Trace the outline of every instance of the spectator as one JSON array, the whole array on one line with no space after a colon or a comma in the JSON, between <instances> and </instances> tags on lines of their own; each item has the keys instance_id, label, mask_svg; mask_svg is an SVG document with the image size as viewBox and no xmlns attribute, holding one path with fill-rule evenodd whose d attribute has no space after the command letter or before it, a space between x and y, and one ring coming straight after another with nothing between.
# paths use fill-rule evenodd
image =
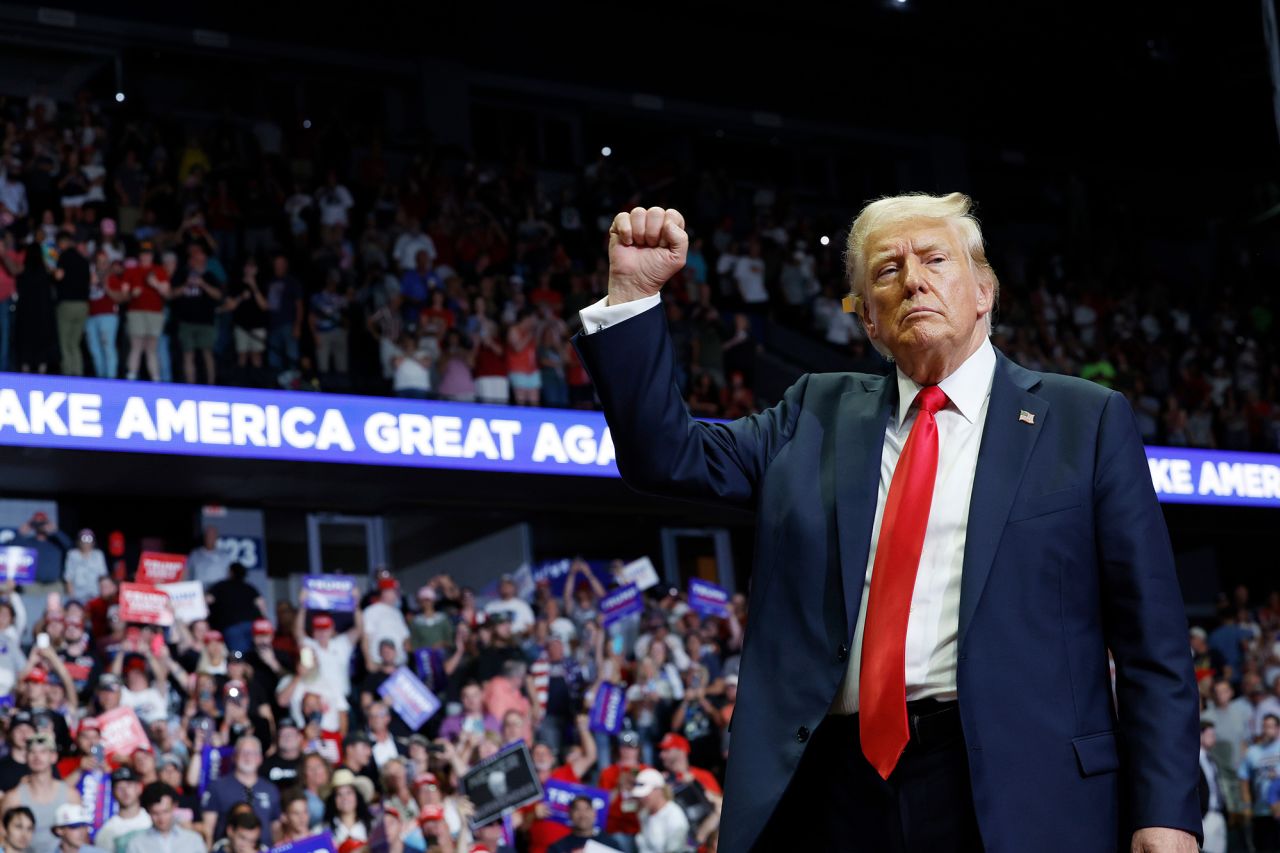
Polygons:
<instances>
[{"instance_id":1,"label":"spectator","mask_svg":"<svg viewBox=\"0 0 1280 853\"><path fill-rule=\"evenodd\" d=\"M210 587L206 587L210 599L209 614L209 625L222 632L229 649L235 652L249 652L253 647L252 635L254 622L263 617L266 605L259 590L247 581L247 569L242 563L232 562L228 568L229 576Z\"/></svg>"},{"instance_id":2,"label":"spectator","mask_svg":"<svg viewBox=\"0 0 1280 853\"><path fill-rule=\"evenodd\" d=\"M1252 835L1255 848L1259 850L1275 850L1280 844L1277 821L1271 813L1267 795L1272 782L1280 776L1280 718L1273 714L1267 714L1263 721L1261 741L1247 748L1237 774L1244 804L1251 814Z\"/></svg>"},{"instance_id":3,"label":"spectator","mask_svg":"<svg viewBox=\"0 0 1280 853\"><path fill-rule=\"evenodd\" d=\"M316 351L316 368L323 376L332 372L344 376L348 371L348 344L345 313L348 305L348 297L339 291L342 280L341 272L336 268L328 271L323 290L311 297L309 318Z\"/></svg>"},{"instance_id":4,"label":"spectator","mask_svg":"<svg viewBox=\"0 0 1280 853\"><path fill-rule=\"evenodd\" d=\"M213 352L215 341L215 315L223 300L223 291L209 264L209 259L203 246L193 242L188 248L188 264L182 283L174 289L172 300L173 313L178 322L180 345L182 349L185 381L192 385L196 382L196 353L201 354L206 382L213 385L216 381L216 370Z\"/></svg>"},{"instance_id":5,"label":"spectator","mask_svg":"<svg viewBox=\"0 0 1280 853\"><path fill-rule=\"evenodd\" d=\"M335 769L335 773L347 770L354 774L366 802L373 801L379 792L380 780L378 779L377 768L372 758L372 743L365 731L355 730L348 733L343 742L343 752L341 764Z\"/></svg>"},{"instance_id":6,"label":"spectator","mask_svg":"<svg viewBox=\"0 0 1280 853\"><path fill-rule=\"evenodd\" d=\"M7 729L7 753L0 761L0 792L7 793L15 789L22 780L30 771L27 761L28 742L35 734L34 720L28 710L19 710L10 717Z\"/></svg>"},{"instance_id":7,"label":"spectator","mask_svg":"<svg viewBox=\"0 0 1280 853\"><path fill-rule=\"evenodd\" d=\"M485 711L483 688L474 681L464 685L461 689L461 711L444 718L439 731L439 736L455 742L462 735L480 736L487 732L498 732L500 724L497 718Z\"/></svg>"},{"instance_id":8,"label":"spectator","mask_svg":"<svg viewBox=\"0 0 1280 853\"><path fill-rule=\"evenodd\" d=\"M56 311L62 374L72 376L82 376L84 372L81 351L89 308L91 271L89 263L77 246L74 233L63 231L58 236L58 262L52 276L56 282L57 300Z\"/></svg>"},{"instance_id":9,"label":"spectator","mask_svg":"<svg viewBox=\"0 0 1280 853\"><path fill-rule=\"evenodd\" d=\"M438 256L437 248L431 237L422 231L419 217L408 217L404 232L397 238L393 251L393 256L397 266L402 270L408 270L415 267L420 252L425 252L428 261L433 264Z\"/></svg>"},{"instance_id":10,"label":"spectator","mask_svg":"<svg viewBox=\"0 0 1280 853\"><path fill-rule=\"evenodd\" d=\"M25 585L22 592L23 602L28 619L38 623L44 616L50 593L61 593L64 588L62 575L67 553L71 548L71 542L44 511L36 511L28 520L19 525L16 536L8 544L35 549L36 553L35 583Z\"/></svg>"},{"instance_id":11,"label":"spectator","mask_svg":"<svg viewBox=\"0 0 1280 853\"><path fill-rule=\"evenodd\" d=\"M129 297L126 326L130 342L126 368L127 379L138 379L142 356L146 357L148 376L153 381L162 380L159 343L164 331L166 304L171 295L170 272L166 266L154 264L154 250L152 244L144 241L140 246L137 266L125 271L124 281Z\"/></svg>"},{"instance_id":12,"label":"spectator","mask_svg":"<svg viewBox=\"0 0 1280 853\"><path fill-rule=\"evenodd\" d=\"M17 290L17 280L23 271L25 263L25 252L17 246L12 233L0 227L0 372L7 372L12 369L13 355L13 316ZM0 200L0 207L5 203Z\"/></svg>"},{"instance_id":13,"label":"spectator","mask_svg":"<svg viewBox=\"0 0 1280 853\"><path fill-rule=\"evenodd\" d=\"M187 576L189 580L202 582L206 589L211 589L214 585L228 577L233 559L231 553L218 547L219 533L217 528L211 525L204 528L202 543L189 554L187 564Z\"/></svg>"},{"instance_id":14,"label":"spectator","mask_svg":"<svg viewBox=\"0 0 1280 853\"><path fill-rule=\"evenodd\" d=\"M59 842L56 850L61 853L108 853L100 847L88 844L92 823L92 819L87 809L80 805L67 804L60 807L57 811L52 829Z\"/></svg>"},{"instance_id":15,"label":"spectator","mask_svg":"<svg viewBox=\"0 0 1280 853\"><path fill-rule=\"evenodd\" d=\"M420 610L409 623L411 649L415 651L426 648L443 649L452 643L455 631L452 621L447 615L436 611L437 590L429 584L419 588L416 596Z\"/></svg>"},{"instance_id":16,"label":"spectator","mask_svg":"<svg viewBox=\"0 0 1280 853\"><path fill-rule=\"evenodd\" d=\"M147 786L142 796L142 804L149 819L149 826L135 835L124 849L124 853L203 853L209 848L205 840L197 833L179 826L175 820L175 807L179 799L176 791L166 784L158 782Z\"/></svg>"},{"instance_id":17,"label":"spectator","mask_svg":"<svg viewBox=\"0 0 1280 853\"><path fill-rule=\"evenodd\" d=\"M541 376L537 363L536 316L532 308L524 308L519 311L517 322L513 324L507 335L507 375L513 392L516 405L537 406L540 400Z\"/></svg>"},{"instance_id":18,"label":"spectator","mask_svg":"<svg viewBox=\"0 0 1280 853\"><path fill-rule=\"evenodd\" d=\"M20 806L30 809L34 816L35 828L31 844L34 853L54 853L60 841L53 832L58 809L66 804L80 805L79 793L66 783L53 777L53 772L58 753L54 737L43 732L31 736L27 742L28 775L13 789L4 796L0 809L5 811Z\"/></svg>"},{"instance_id":19,"label":"spectator","mask_svg":"<svg viewBox=\"0 0 1280 853\"><path fill-rule=\"evenodd\" d=\"M432 269L432 260L428 251L420 248L414 257L413 264L402 273L400 284L400 305L403 322L411 328L417 328L421 321L421 314L428 304L429 294L441 288L442 284L437 274Z\"/></svg>"},{"instance_id":20,"label":"spectator","mask_svg":"<svg viewBox=\"0 0 1280 853\"><path fill-rule=\"evenodd\" d=\"M117 262L110 259L104 249L99 249L95 256L89 293L88 314L85 330L95 375L102 378L116 379L118 375L118 354L119 306L129 300L128 290Z\"/></svg>"},{"instance_id":21,"label":"spectator","mask_svg":"<svg viewBox=\"0 0 1280 853\"><path fill-rule=\"evenodd\" d=\"M535 621L533 611L527 602L517 596L517 587L513 576L508 574L501 577L499 585L499 598L486 605L485 612L491 615L499 613L505 613L509 615L512 621L512 631L517 634L526 633L533 625Z\"/></svg>"},{"instance_id":22,"label":"spectator","mask_svg":"<svg viewBox=\"0 0 1280 853\"><path fill-rule=\"evenodd\" d=\"M35 834L35 818L31 809L21 806L3 809L4 849L5 853L34 853L33 839Z\"/></svg>"},{"instance_id":23,"label":"spectator","mask_svg":"<svg viewBox=\"0 0 1280 853\"><path fill-rule=\"evenodd\" d=\"M369 708L367 714L372 758L379 771L384 771L388 763L397 762L402 756L402 748L395 737L391 732L390 727L392 712L384 702L375 702Z\"/></svg>"},{"instance_id":24,"label":"spectator","mask_svg":"<svg viewBox=\"0 0 1280 853\"><path fill-rule=\"evenodd\" d=\"M360 778L347 768L340 768L333 774L331 791L325 801L324 826L331 834L334 844L340 846L349 840L369 842L372 818Z\"/></svg>"},{"instance_id":25,"label":"spectator","mask_svg":"<svg viewBox=\"0 0 1280 853\"><path fill-rule=\"evenodd\" d=\"M68 597L77 600L86 602L98 595L99 579L107 574L106 560L102 551L95 547L96 541L94 533L87 528L80 531L77 538L77 546L66 553L63 577Z\"/></svg>"},{"instance_id":26,"label":"spectator","mask_svg":"<svg viewBox=\"0 0 1280 853\"><path fill-rule=\"evenodd\" d=\"M400 607L400 587L395 578L388 575L382 575L377 580L377 599L363 610L363 648L368 649L376 648L376 643L390 639L396 651L395 662L401 665L407 658L407 649L410 632ZM376 661L369 659L370 666L376 665Z\"/></svg>"},{"instance_id":27,"label":"spectator","mask_svg":"<svg viewBox=\"0 0 1280 853\"><path fill-rule=\"evenodd\" d=\"M17 361L21 372L47 373L49 366L57 355L58 327L55 317L53 281L49 273L41 246L37 242L28 245L20 274L16 277L16 291L17 299L14 321L17 332Z\"/></svg>"},{"instance_id":28,"label":"spectator","mask_svg":"<svg viewBox=\"0 0 1280 853\"><path fill-rule=\"evenodd\" d=\"M441 399L463 402L471 402L476 400L476 385L472 370L476 356L475 349L467 345L459 329L451 328L446 332L442 346L440 369L441 378L439 392Z\"/></svg>"},{"instance_id":29,"label":"spectator","mask_svg":"<svg viewBox=\"0 0 1280 853\"><path fill-rule=\"evenodd\" d=\"M227 819L225 834L213 847L212 851L231 853L258 853L267 848L261 842L263 831L263 824L253 808L241 802L233 807Z\"/></svg>"},{"instance_id":30,"label":"spectator","mask_svg":"<svg viewBox=\"0 0 1280 853\"><path fill-rule=\"evenodd\" d=\"M485 303L479 297L476 301L476 312L473 316L478 318L480 325L474 373L477 398L478 402L506 405L510 398L510 382L508 376L506 349L497 324L484 314Z\"/></svg>"},{"instance_id":31,"label":"spectator","mask_svg":"<svg viewBox=\"0 0 1280 853\"><path fill-rule=\"evenodd\" d=\"M657 770L647 769L637 773L636 783L629 793L630 798L639 801L641 830L636 839L637 853L684 853L691 827L684 813L672 799L665 780Z\"/></svg>"},{"instance_id":32,"label":"spectator","mask_svg":"<svg viewBox=\"0 0 1280 853\"><path fill-rule=\"evenodd\" d=\"M597 839L596 816L595 807L590 797L583 795L573 797L569 807L570 834L549 846L548 853L578 853L583 850L588 840ZM598 840L598 843L608 844L610 840Z\"/></svg>"},{"instance_id":33,"label":"spectator","mask_svg":"<svg viewBox=\"0 0 1280 853\"><path fill-rule=\"evenodd\" d=\"M300 841L313 835L314 826L310 817L306 792L299 788L289 788L284 790L281 800L282 817L279 832L276 837L277 846L282 846L291 842Z\"/></svg>"},{"instance_id":34,"label":"spectator","mask_svg":"<svg viewBox=\"0 0 1280 853\"><path fill-rule=\"evenodd\" d=\"M315 658L320 685L328 699L335 705L346 703L345 699L351 692L349 664L357 643L363 635L363 618L360 609L355 610L355 619L350 629L340 634L335 634L334 619L324 612L317 614L313 622L314 638L306 636L307 611L305 593L299 597L299 609L295 625L295 633L300 648L310 649Z\"/></svg>"},{"instance_id":35,"label":"spectator","mask_svg":"<svg viewBox=\"0 0 1280 853\"><path fill-rule=\"evenodd\" d=\"M267 350L268 328L268 300L258 283L258 268L256 260L251 256L245 261L239 283L231 288L225 307L231 312L234 329L234 344L238 366L243 382L247 368L253 368L256 383L256 376L263 366L263 353Z\"/></svg>"},{"instance_id":36,"label":"spectator","mask_svg":"<svg viewBox=\"0 0 1280 853\"><path fill-rule=\"evenodd\" d=\"M304 314L303 291L300 283L290 274L288 256L279 252L273 259L272 277L267 285L268 325L267 360L270 367L278 371L295 368L299 359L299 344Z\"/></svg>"},{"instance_id":37,"label":"spectator","mask_svg":"<svg viewBox=\"0 0 1280 853\"><path fill-rule=\"evenodd\" d=\"M280 797L277 787L259 776L263 758L261 742L254 736L243 736L235 743L234 756L235 765L232 773L210 782L202 797L201 804L202 816L201 831L207 843L225 835L228 815L232 805L239 802L248 802L263 826L263 841L271 843L271 825L280 817Z\"/></svg>"},{"instance_id":38,"label":"spectator","mask_svg":"<svg viewBox=\"0 0 1280 853\"><path fill-rule=\"evenodd\" d=\"M432 389L431 368L433 361L423 342L407 332L402 335L392 356L391 362L394 371L393 390L396 396L415 399L429 399Z\"/></svg>"}]
</instances>

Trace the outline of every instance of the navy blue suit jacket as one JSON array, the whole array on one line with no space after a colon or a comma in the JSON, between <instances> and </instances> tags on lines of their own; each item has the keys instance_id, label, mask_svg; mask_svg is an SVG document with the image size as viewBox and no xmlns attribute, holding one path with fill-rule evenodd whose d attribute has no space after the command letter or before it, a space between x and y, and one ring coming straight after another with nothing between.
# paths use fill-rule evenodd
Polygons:
<instances>
[{"instance_id":1,"label":"navy blue suit jacket","mask_svg":"<svg viewBox=\"0 0 1280 853\"><path fill-rule=\"evenodd\" d=\"M1198 703L1171 547L1132 412L1122 395L1081 379L1022 369L999 352L975 478L964 553L956 677L976 811L986 851L1124 851L1135 828L1163 825L1201 834L1198 801ZM729 423L712 425L692 418L676 387L673 352L661 307L574 341L603 405L624 481L642 492L735 504L756 509L756 552L721 826L721 850L749 850L776 806L814 730L822 722L842 680L860 606L879 485L882 442L898 396L894 378L851 373L805 374L770 410ZM1107 649L1116 659L1116 704L1113 699Z\"/></svg>"}]
</instances>

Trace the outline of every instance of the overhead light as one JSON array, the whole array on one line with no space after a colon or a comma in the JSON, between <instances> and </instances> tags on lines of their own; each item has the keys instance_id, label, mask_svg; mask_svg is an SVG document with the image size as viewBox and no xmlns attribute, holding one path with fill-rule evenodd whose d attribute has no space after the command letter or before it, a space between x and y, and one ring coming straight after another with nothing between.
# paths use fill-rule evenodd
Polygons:
<instances>
[{"instance_id":1,"label":"overhead light","mask_svg":"<svg viewBox=\"0 0 1280 853\"><path fill-rule=\"evenodd\" d=\"M822 235L819 240L820 244L823 246L827 246L830 242L830 238L826 235Z\"/></svg>"},{"instance_id":2,"label":"overhead light","mask_svg":"<svg viewBox=\"0 0 1280 853\"><path fill-rule=\"evenodd\" d=\"M604 146L601 150L601 155L605 157L609 157L612 153L612 149L608 146Z\"/></svg>"},{"instance_id":3,"label":"overhead light","mask_svg":"<svg viewBox=\"0 0 1280 853\"><path fill-rule=\"evenodd\" d=\"M303 119L302 125L304 129L310 129L312 126L312 122L308 119Z\"/></svg>"},{"instance_id":4,"label":"overhead light","mask_svg":"<svg viewBox=\"0 0 1280 853\"><path fill-rule=\"evenodd\" d=\"M126 98L124 91L117 91L115 94L115 101L118 103L123 103Z\"/></svg>"}]
</instances>

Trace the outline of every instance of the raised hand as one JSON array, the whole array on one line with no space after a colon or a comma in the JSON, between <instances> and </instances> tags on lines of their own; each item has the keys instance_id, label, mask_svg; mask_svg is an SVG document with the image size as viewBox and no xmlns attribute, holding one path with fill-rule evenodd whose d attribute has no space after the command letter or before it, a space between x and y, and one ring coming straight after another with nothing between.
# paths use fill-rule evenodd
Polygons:
<instances>
[{"instance_id":1,"label":"raised hand","mask_svg":"<svg viewBox=\"0 0 1280 853\"><path fill-rule=\"evenodd\" d=\"M619 304L658 293L664 284L684 267L689 243L683 216L675 209L637 207L628 213L619 213L614 219L609 232L609 305Z\"/></svg>"}]
</instances>

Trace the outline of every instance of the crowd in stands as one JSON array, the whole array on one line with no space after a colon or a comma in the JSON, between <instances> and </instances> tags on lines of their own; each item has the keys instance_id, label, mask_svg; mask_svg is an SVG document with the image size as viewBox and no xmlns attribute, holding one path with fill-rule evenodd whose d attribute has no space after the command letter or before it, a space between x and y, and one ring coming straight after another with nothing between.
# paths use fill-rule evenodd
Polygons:
<instances>
[{"instance_id":1,"label":"crowd in stands","mask_svg":"<svg viewBox=\"0 0 1280 853\"><path fill-rule=\"evenodd\" d=\"M91 530L81 530L73 542L39 512L20 528L15 543L39 549L42 571L33 583L16 590L10 580L0 595L0 696L6 696L0 754L0 848L7 853L102 849L108 853L203 850L250 851L327 832L340 853L375 851L578 851L590 838L627 853L715 850L728 725L734 709L745 600L736 596L727 618L699 616L676 590L652 589L641 612L603 626L600 599L623 579L621 560L605 569L574 559L558 595L546 580L521 593L516 577L504 576L489 599L441 574L410 590L384 571L371 578L354 612L308 609L305 595L269 606L210 528L187 559L186 578L204 584L209 616L164 627L121 620L121 582L132 576L121 535L110 535L104 551ZM475 806L461 788L468 769L518 740L527 743L539 779L586 784L608 792L607 817L600 828L591 798L573 801L567 824L554 820L545 802L533 803L484 826L472 826ZM402 665L417 669L444 705L423 726L413 729L378 689ZM625 720L616 735L588 723L588 712L604 682L625 691ZM106 749L120 708L132 709L146 736L127 750ZM107 818L91 791L109 777L115 813Z\"/></svg>"},{"instance_id":2,"label":"crowd in stands","mask_svg":"<svg viewBox=\"0 0 1280 853\"><path fill-rule=\"evenodd\" d=\"M721 173L709 171L647 190L614 158L598 157L571 180L552 180L523 159L489 164L441 156L431 147L408 157L385 151L377 138L340 144L270 121L211 120L201 125L123 111L84 92L71 104L37 93L0 98L3 144L0 175L0 369L400 395L408 397L589 408L595 404L590 382L569 342L581 309L606 292L606 230L615 212L638 204L679 202L688 211L692 241L687 268L664 292L688 406L699 415L733 417L757 410L755 369L766 320L801 330L845 354L853 369L887 371L856 320L839 308L845 287L838 233L824 238L816 222L767 186L741 192ZM1148 443L1273 451L1280 448L1280 413L1273 303L1266 270L1241 262L1230 271L1233 298L1156 277L1120 283L1080 274L1060 254L1028 259L1021 246L994 246L991 250L1004 290L995 343L1027 367L1083 376L1127 393Z\"/></svg>"}]
</instances>

